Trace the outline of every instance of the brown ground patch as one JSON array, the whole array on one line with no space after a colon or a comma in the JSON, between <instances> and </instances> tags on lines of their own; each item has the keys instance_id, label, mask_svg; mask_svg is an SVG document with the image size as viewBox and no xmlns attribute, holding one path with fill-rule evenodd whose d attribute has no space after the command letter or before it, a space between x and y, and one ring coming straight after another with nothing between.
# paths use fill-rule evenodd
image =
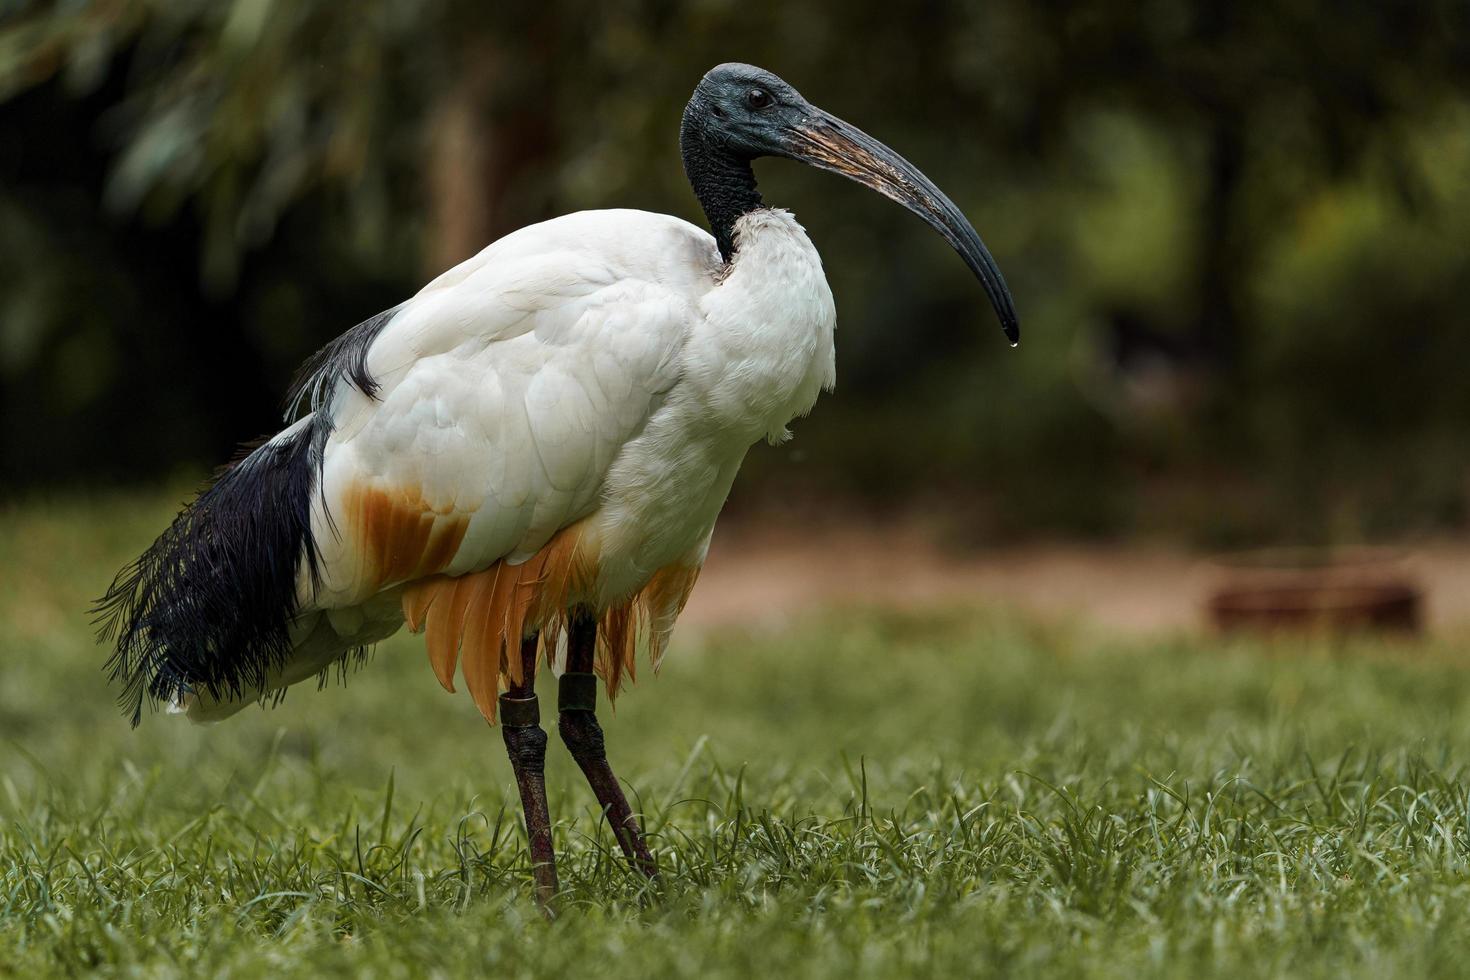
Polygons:
<instances>
[{"instance_id":1,"label":"brown ground patch","mask_svg":"<svg viewBox=\"0 0 1470 980\"><path fill-rule=\"evenodd\" d=\"M1204 629L1205 597L1228 574L1213 558L1169 546L1048 543L960 553L945 550L934 536L912 522L871 522L816 526L741 520L722 523L717 530L705 569L681 622L687 630L738 624L778 625L826 605L853 603L903 609L970 603L1013 608L1045 618L1067 618L1118 632L1137 634ZM1470 631L1470 540L1447 539L1406 546L1400 568L1426 590L1426 625L1431 632Z\"/></svg>"}]
</instances>

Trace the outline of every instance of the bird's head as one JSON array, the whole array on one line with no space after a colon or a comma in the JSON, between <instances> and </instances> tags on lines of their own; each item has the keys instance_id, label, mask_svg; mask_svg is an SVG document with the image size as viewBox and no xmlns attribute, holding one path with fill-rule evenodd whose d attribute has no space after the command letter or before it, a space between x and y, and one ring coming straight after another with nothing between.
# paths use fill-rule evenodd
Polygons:
<instances>
[{"instance_id":1,"label":"bird's head","mask_svg":"<svg viewBox=\"0 0 1470 980\"><path fill-rule=\"evenodd\" d=\"M770 72L747 64L727 63L714 68L702 78L685 110L683 120L686 167L691 165L689 146L742 161L768 156L791 158L844 176L883 194L921 217L945 238L981 282L1011 344L1018 342L1019 324L1012 297L1001 272L977 232L952 201L917 168L887 146L852 125L810 104L794 87Z\"/></svg>"}]
</instances>

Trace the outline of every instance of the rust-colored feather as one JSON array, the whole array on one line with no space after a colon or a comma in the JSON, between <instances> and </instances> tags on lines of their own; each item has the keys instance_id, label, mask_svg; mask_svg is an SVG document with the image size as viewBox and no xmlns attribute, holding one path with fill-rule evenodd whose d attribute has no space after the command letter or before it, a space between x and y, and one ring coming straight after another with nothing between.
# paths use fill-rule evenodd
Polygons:
<instances>
[{"instance_id":1,"label":"rust-colored feather","mask_svg":"<svg viewBox=\"0 0 1470 980\"><path fill-rule=\"evenodd\" d=\"M370 486L354 486L344 494L341 510L347 516L346 531L358 544L362 559L357 587L364 597L390 586L442 572L451 563L463 541L469 522L466 515L436 514L416 489L386 490Z\"/></svg>"},{"instance_id":2,"label":"rust-colored feather","mask_svg":"<svg viewBox=\"0 0 1470 980\"><path fill-rule=\"evenodd\" d=\"M659 570L640 593L639 600L644 612L649 648L649 658L655 672L659 669L669 636L678 617L682 612L698 578L700 566L671 565Z\"/></svg>"},{"instance_id":3,"label":"rust-colored feather","mask_svg":"<svg viewBox=\"0 0 1470 980\"><path fill-rule=\"evenodd\" d=\"M440 572L450 564L463 541L469 523L467 518L442 518L427 517L428 528L425 532L421 558L416 571L420 575Z\"/></svg>"},{"instance_id":4,"label":"rust-colored feather","mask_svg":"<svg viewBox=\"0 0 1470 980\"><path fill-rule=\"evenodd\" d=\"M429 608L438 594L438 577L420 580L405 587L401 600L405 620L411 632L420 633L425 629L425 621Z\"/></svg>"},{"instance_id":5,"label":"rust-colored feather","mask_svg":"<svg viewBox=\"0 0 1470 980\"><path fill-rule=\"evenodd\" d=\"M450 623L454 617L453 602L454 580L442 580L434 585L437 594L429 607L426 622L426 647L430 663L441 684L453 692L453 678L460 640L459 635L450 633Z\"/></svg>"},{"instance_id":6,"label":"rust-colored feather","mask_svg":"<svg viewBox=\"0 0 1470 980\"><path fill-rule=\"evenodd\" d=\"M465 632L467 616L481 586L480 579L472 575L448 579L444 587L451 610L445 628L457 650L461 648Z\"/></svg>"},{"instance_id":7,"label":"rust-colored feather","mask_svg":"<svg viewBox=\"0 0 1470 980\"><path fill-rule=\"evenodd\" d=\"M562 529L525 562L514 566L501 560L482 570L455 577L442 574L457 554L468 526L468 518L432 510L419 492L361 487L348 492L343 508L352 532L361 543L363 558L360 586L373 592L402 583L401 607L410 630L424 633L429 662L440 684L452 692L457 668L481 715L494 724L500 689L534 679L524 677L519 650L524 637L540 633L548 664L572 606L595 596L599 557L580 522ZM637 594L600 611L595 667L613 700L625 682L636 681L636 653L640 636L647 636L650 659L656 670L668 636L698 576L698 567L674 565L658 570Z\"/></svg>"},{"instance_id":8,"label":"rust-colored feather","mask_svg":"<svg viewBox=\"0 0 1470 980\"><path fill-rule=\"evenodd\" d=\"M496 660L509 667L508 679L511 684L518 685L522 683L522 662L519 653L521 638L520 634L512 635L507 629L509 609L516 590L516 586L524 564L514 566L501 562L493 587L487 600L488 610L488 622L491 635L499 638L500 642L494 644Z\"/></svg>"},{"instance_id":9,"label":"rust-colored feather","mask_svg":"<svg viewBox=\"0 0 1470 980\"><path fill-rule=\"evenodd\" d=\"M466 678L471 673L489 672L493 664L498 664L503 639L501 633L494 629L492 621L493 613L488 601L493 592L501 567L498 563L491 568L468 577L475 579L478 584L467 613L462 644L463 661L467 666Z\"/></svg>"},{"instance_id":10,"label":"rust-colored feather","mask_svg":"<svg viewBox=\"0 0 1470 980\"><path fill-rule=\"evenodd\" d=\"M501 668L500 650L504 640L494 625L493 596L504 569L503 563L498 562L490 568L475 575L484 581L478 593L482 598L474 616L485 623L483 635L472 651L462 662L461 668L468 690L485 719L493 724L495 718Z\"/></svg>"}]
</instances>

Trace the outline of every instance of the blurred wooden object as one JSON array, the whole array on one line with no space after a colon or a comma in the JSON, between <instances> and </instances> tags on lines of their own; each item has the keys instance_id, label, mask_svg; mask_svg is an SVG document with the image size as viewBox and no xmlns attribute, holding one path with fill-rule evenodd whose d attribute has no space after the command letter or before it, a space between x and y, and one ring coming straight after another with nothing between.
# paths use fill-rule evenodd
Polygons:
<instances>
[{"instance_id":1,"label":"blurred wooden object","mask_svg":"<svg viewBox=\"0 0 1470 980\"><path fill-rule=\"evenodd\" d=\"M1369 549L1276 549L1228 557L1219 561L1225 572L1223 580L1211 593L1206 605L1211 623L1220 631L1260 631L1299 630L1323 632L1386 631L1417 634L1423 626L1423 589L1403 568L1404 553Z\"/></svg>"}]
</instances>

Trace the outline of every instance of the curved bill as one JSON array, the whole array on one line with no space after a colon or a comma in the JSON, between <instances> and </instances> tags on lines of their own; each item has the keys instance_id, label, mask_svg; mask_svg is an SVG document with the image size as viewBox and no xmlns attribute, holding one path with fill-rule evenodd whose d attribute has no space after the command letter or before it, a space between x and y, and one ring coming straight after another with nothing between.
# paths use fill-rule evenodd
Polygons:
<instances>
[{"instance_id":1,"label":"curved bill","mask_svg":"<svg viewBox=\"0 0 1470 980\"><path fill-rule=\"evenodd\" d=\"M887 146L852 125L821 110L814 109L808 118L787 130L791 140L785 151L794 159L845 176L883 194L923 218L946 239L980 281L1012 346L1019 341L1019 323L1012 296L999 268L972 225L952 201L919 170Z\"/></svg>"}]
</instances>

